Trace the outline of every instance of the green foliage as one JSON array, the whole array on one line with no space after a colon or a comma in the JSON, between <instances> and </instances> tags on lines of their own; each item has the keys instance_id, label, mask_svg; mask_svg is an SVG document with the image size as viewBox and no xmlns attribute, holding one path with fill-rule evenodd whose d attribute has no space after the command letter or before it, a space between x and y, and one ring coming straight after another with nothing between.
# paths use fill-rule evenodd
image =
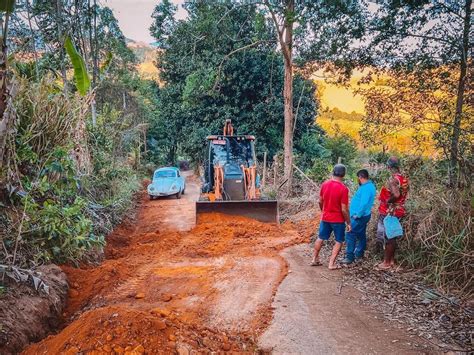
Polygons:
<instances>
[{"instance_id":1,"label":"green foliage","mask_svg":"<svg viewBox=\"0 0 474 355\"><path fill-rule=\"evenodd\" d=\"M17 134L15 138L17 142L17 152L19 161L31 164L41 164L41 159L46 159L56 147L61 147L67 142L71 142L72 136L77 123L84 118L84 103L80 97L68 97L61 89L53 78L47 76L38 82L32 82L25 79L19 79L18 92L15 98L15 105L17 116Z\"/></svg>"},{"instance_id":2,"label":"green foliage","mask_svg":"<svg viewBox=\"0 0 474 355\"><path fill-rule=\"evenodd\" d=\"M349 78L353 68L366 61L366 53L359 53L360 41L366 33L367 19L369 13L366 2L360 1L345 1L323 0L319 1L308 0L295 2L295 10L298 23L295 27L294 40L296 51L295 62L300 64L307 63L322 63L323 69L340 75L335 76L336 81ZM278 9L280 1L272 1Z\"/></svg>"},{"instance_id":3,"label":"green foliage","mask_svg":"<svg viewBox=\"0 0 474 355\"><path fill-rule=\"evenodd\" d=\"M296 142L295 147L298 152L295 158L296 163L298 167L304 170L309 168L314 165L316 161L328 161L330 157L331 152L323 146L326 138L321 131L308 131L303 134L300 140Z\"/></svg>"},{"instance_id":4,"label":"green foliage","mask_svg":"<svg viewBox=\"0 0 474 355\"><path fill-rule=\"evenodd\" d=\"M358 152L356 143L353 138L343 133L339 133L333 137L328 137L325 139L324 146L330 153L330 161L332 164L336 164L340 157L342 163L348 166L352 165L353 162L356 157Z\"/></svg>"},{"instance_id":5,"label":"green foliage","mask_svg":"<svg viewBox=\"0 0 474 355\"><path fill-rule=\"evenodd\" d=\"M111 9L107 7L99 7L97 10L97 28L95 32L97 37L95 41L98 47L96 50L98 58L97 59L98 63L102 63L99 68L99 73L102 79L106 77L114 77L116 80L134 71L134 66L136 61L136 57L132 51L127 45L127 41L120 28L118 21L115 17Z\"/></svg>"},{"instance_id":6,"label":"green foliage","mask_svg":"<svg viewBox=\"0 0 474 355\"><path fill-rule=\"evenodd\" d=\"M163 0L156 6L153 12L152 17L154 21L150 28L150 33L158 40L157 44L159 48L166 48L166 41L168 37L172 32L176 23L175 16L177 10L177 6L172 4L169 0Z\"/></svg>"},{"instance_id":7,"label":"green foliage","mask_svg":"<svg viewBox=\"0 0 474 355\"><path fill-rule=\"evenodd\" d=\"M404 173L410 178L410 191L407 203L407 216L404 221L405 237L401 240L400 255L403 262L410 267L423 268L429 281L449 292L454 291L460 292L472 297L472 286L473 276L472 251L474 246L471 211L471 200L474 192L472 186L461 189L451 190L446 188L446 176L445 167L441 164L432 160L413 157L404 157L403 164Z\"/></svg>"},{"instance_id":8,"label":"green foliage","mask_svg":"<svg viewBox=\"0 0 474 355\"><path fill-rule=\"evenodd\" d=\"M101 80L112 77L116 78L122 74L132 71L135 60L134 54L127 46L126 40L111 9L99 4L95 5L91 2L66 0L60 1L38 0L39 1L18 2L9 24L9 35L16 40L9 42L9 52L22 55L26 53L32 56L30 61L36 63L39 74L49 71L61 76L63 83L67 88L68 84L67 72L72 66L66 55L64 43L66 35L70 38L80 56L83 58L93 80L94 87ZM34 24L31 28L28 19ZM110 61L112 53L114 60Z\"/></svg>"},{"instance_id":9,"label":"green foliage","mask_svg":"<svg viewBox=\"0 0 474 355\"><path fill-rule=\"evenodd\" d=\"M0 3L0 11L5 12L11 13L14 11L15 5L16 0L1 0Z\"/></svg>"},{"instance_id":10,"label":"green foliage","mask_svg":"<svg viewBox=\"0 0 474 355\"><path fill-rule=\"evenodd\" d=\"M186 77L185 84L182 95L183 103L187 105L191 106L199 104L199 99L205 99L213 89L214 84L216 80L216 71L212 68L205 68L201 70L197 70Z\"/></svg>"},{"instance_id":11,"label":"green foliage","mask_svg":"<svg viewBox=\"0 0 474 355\"><path fill-rule=\"evenodd\" d=\"M4 245L1 256L4 260L11 260L18 243L16 263L25 266L46 262L77 262L93 251L100 251L105 243L104 237L121 218L130 206L133 196L141 187L139 178L128 162L130 152L136 147L134 139L137 135L132 117L125 119L120 111L113 109L102 109L95 128L85 126L85 99L77 95L65 94L55 86L53 78L44 77L38 84L24 79L18 80L19 87L15 100L17 112L17 133L6 166L15 173L4 186L10 186L9 194L2 200L0 218L2 229L1 235Z\"/></svg>"},{"instance_id":12,"label":"green foliage","mask_svg":"<svg viewBox=\"0 0 474 355\"><path fill-rule=\"evenodd\" d=\"M356 167L356 159L359 155L355 141L347 135L339 133L334 137L323 135L319 132L311 132L303 135L302 139L298 144L298 148L301 153L297 155L296 162L299 167L306 170L307 174L313 179L318 182L322 182L330 176L333 167L338 161L340 157L342 162L348 169L348 177L352 174Z\"/></svg>"},{"instance_id":13,"label":"green foliage","mask_svg":"<svg viewBox=\"0 0 474 355\"><path fill-rule=\"evenodd\" d=\"M105 72L110 66L113 59L113 55L111 51L109 51L106 56L105 60L100 67L100 73L102 74L106 73Z\"/></svg>"},{"instance_id":14,"label":"green foliage","mask_svg":"<svg viewBox=\"0 0 474 355\"><path fill-rule=\"evenodd\" d=\"M35 253L33 263L55 261L77 260L82 254L86 250L103 244L103 238L96 238L92 232L92 222L83 215L88 203L78 195L79 191L79 181L76 177L73 162L64 149L56 148L42 164L43 167L35 178L24 174L22 184L25 190L25 196L19 199L20 207L27 218L23 217L22 222L23 237L21 242ZM10 248L13 241L7 241L6 246Z\"/></svg>"},{"instance_id":15,"label":"green foliage","mask_svg":"<svg viewBox=\"0 0 474 355\"><path fill-rule=\"evenodd\" d=\"M254 6L244 6L237 11L231 10L235 4L227 3L218 5L211 2L186 3L189 14L188 19L175 22L165 35L155 34L158 42L167 49L160 53L157 61L161 78L167 84L158 92L157 116L147 133L153 156L173 164L179 155L198 162L203 160L204 144L206 135L220 133L225 119L232 119L237 133L257 136L257 155L261 158L266 150L271 157L283 147L283 61L273 45L268 45L268 39L274 35L261 13ZM295 100L295 112L299 101L298 115L295 131L295 141L299 140L304 133L314 128L314 119L316 108L314 84L297 75L294 82ZM238 50L248 44L248 50ZM227 11L226 16L222 16L222 11ZM228 41L233 37L237 41Z\"/></svg>"},{"instance_id":16,"label":"green foliage","mask_svg":"<svg viewBox=\"0 0 474 355\"><path fill-rule=\"evenodd\" d=\"M54 259L58 261L75 260L81 257L83 252L93 246L103 245L103 238L97 239L91 234L92 230L92 222L84 216L85 201L80 198L76 198L72 204L65 204L51 200L47 200L40 206L34 203L25 202L25 213L33 217L28 221L27 226L30 230L35 230L35 232L30 234L31 238L31 242L30 246L36 244L41 252L36 256L40 258L35 262L44 261L48 262Z\"/></svg>"},{"instance_id":17,"label":"green foliage","mask_svg":"<svg viewBox=\"0 0 474 355\"><path fill-rule=\"evenodd\" d=\"M75 47L70 37L67 37L65 41L64 45L69 56L74 69L74 78L76 87L80 94L84 96L89 89L90 85L90 81L89 77L84 60L78 52Z\"/></svg>"},{"instance_id":18,"label":"green foliage","mask_svg":"<svg viewBox=\"0 0 474 355\"><path fill-rule=\"evenodd\" d=\"M469 3L465 0L448 4L438 1L398 1L380 2L376 11L371 12L367 19L370 30L367 34L370 39L364 48L365 53L374 63L404 70L418 70L422 68L432 68L442 63L449 64L460 61L462 48L463 24L462 20L465 15L464 7ZM435 22L437 26L429 26Z\"/></svg>"},{"instance_id":19,"label":"green foliage","mask_svg":"<svg viewBox=\"0 0 474 355\"><path fill-rule=\"evenodd\" d=\"M310 169L307 170L307 174L310 178L316 182L321 183L323 182L330 177L332 170L333 166L328 160L322 159L315 159L313 164Z\"/></svg>"}]
</instances>

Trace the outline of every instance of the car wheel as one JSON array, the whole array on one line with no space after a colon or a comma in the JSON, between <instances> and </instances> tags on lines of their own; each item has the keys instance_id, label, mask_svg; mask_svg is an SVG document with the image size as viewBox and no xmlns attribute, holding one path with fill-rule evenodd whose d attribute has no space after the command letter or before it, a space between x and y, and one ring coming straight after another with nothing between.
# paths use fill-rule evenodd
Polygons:
<instances>
[{"instance_id":1,"label":"car wheel","mask_svg":"<svg viewBox=\"0 0 474 355\"><path fill-rule=\"evenodd\" d=\"M182 195L181 191L176 194L176 198L179 199L181 198L181 193Z\"/></svg>"},{"instance_id":2,"label":"car wheel","mask_svg":"<svg viewBox=\"0 0 474 355\"><path fill-rule=\"evenodd\" d=\"M154 196L150 195L149 196L150 200L154 200Z\"/></svg>"},{"instance_id":3,"label":"car wheel","mask_svg":"<svg viewBox=\"0 0 474 355\"><path fill-rule=\"evenodd\" d=\"M185 193L185 189L183 189L182 193L184 196Z\"/></svg>"}]
</instances>

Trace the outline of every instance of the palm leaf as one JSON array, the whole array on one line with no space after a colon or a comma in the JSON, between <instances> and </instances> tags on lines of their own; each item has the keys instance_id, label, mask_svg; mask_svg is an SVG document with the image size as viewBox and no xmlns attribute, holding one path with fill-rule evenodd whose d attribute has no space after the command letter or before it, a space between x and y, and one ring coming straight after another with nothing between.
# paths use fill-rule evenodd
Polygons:
<instances>
[{"instance_id":1,"label":"palm leaf","mask_svg":"<svg viewBox=\"0 0 474 355\"><path fill-rule=\"evenodd\" d=\"M70 37L68 36L65 41L65 45L66 51L69 56L74 69L74 78L76 87L80 94L84 96L89 89L90 85L90 81L89 77L84 60L75 47Z\"/></svg>"}]
</instances>

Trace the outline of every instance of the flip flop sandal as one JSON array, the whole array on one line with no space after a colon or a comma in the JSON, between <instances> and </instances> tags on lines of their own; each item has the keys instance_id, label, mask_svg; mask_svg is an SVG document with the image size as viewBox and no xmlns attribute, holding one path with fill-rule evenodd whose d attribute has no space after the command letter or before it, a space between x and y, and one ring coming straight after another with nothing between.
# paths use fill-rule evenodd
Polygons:
<instances>
[{"instance_id":1,"label":"flip flop sandal","mask_svg":"<svg viewBox=\"0 0 474 355\"><path fill-rule=\"evenodd\" d=\"M316 262L312 262L311 261L310 266L322 266L323 264L319 261L314 261Z\"/></svg>"},{"instance_id":2,"label":"flip flop sandal","mask_svg":"<svg viewBox=\"0 0 474 355\"><path fill-rule=\"evenodd\" d=\"M337 270L342 269L342 266L340 265L336 265L336 266L332 268L328 267L329 270Z\"/></svg>"}]
</instances>

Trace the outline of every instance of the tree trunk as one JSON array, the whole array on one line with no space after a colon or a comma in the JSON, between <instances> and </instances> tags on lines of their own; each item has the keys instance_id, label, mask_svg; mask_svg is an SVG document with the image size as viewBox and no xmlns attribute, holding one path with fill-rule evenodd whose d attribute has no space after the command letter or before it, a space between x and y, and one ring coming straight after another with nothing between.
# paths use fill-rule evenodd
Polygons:
<instances>
[{"instance_id":1,"label":"tree trunk","mask_svg":"<svg viewBox=\"0 0 474 355\"><path fill-rule=\"evenodd\" d=\"M278 183L278 157L276 154L273 158L273 187L275 191L277 191Z\"/></svg>"},{"instance_id":2,"label":"tree trunk","mask_svg":"<svg viewBox=\"0 0 474 355\"><path fill-rule=\"evenodd\" d=\"M99 55L98 45L97 38L97 0L94 0L93 26L94 40L94 44L92 52L93 58L93 79L94 87L97 85L99 73L98 67ZM92 43L91 46L92 48Z\"/></svg>"},{"instance_id":3,"label":"tree trunk","mask_svg":"<svg viewBox=\"0 0 474 355\"><path fill-rule=\"evenodd\" d=\"M62 12L63 7L62 0L56 0L56 16L58 35L58 42L60 47L59 51L60 61L60 69L64 87L64 91L68 91L67 75L66 70L65 64L64 41L63 35L62 18Z\"/></svg>"},{"instance_id":4,"label":"tree trunk","mask_svg":"<svg viewBox=\"0 0 474 355\"><path fill-rule=\"evenodd\" d=\"M90 104L91 108L92 126L95 128L97 124L97 112L95 98L93 98Z\"/></svg>"},{"instance_id":5,"label":"tree trunk","mask_svg":"<svg viewBox=\"0 0 474 355\"><path fill-rule=\"evenodd\" d=\"M3 23L3 31L1 39L0 62L0 168L3 164L3 159L7 142L8 133L12 123L12 115L6 113L8 102L8 84L7 61L8 54L7 49L7 39L9 19L9 14L8 11L5 15L5 19Z\"/></svg>"},{"instance_id":6,"label":"tree trunk","mask_svg":"<svg viewBox=\"0 0 474 355\"><path fill-rule=\"evenodd\" d=\"M95 49L96 45L95 39L96 35L96 3L94 0L94 15L92 16L91 0L88 0L88 6L89 34L89 38L90 56L92 60L92 85L90 89L91 93L97 85L97 78L96 65L97 61L96 54L97 54ZM95 98L91 102L92 127L96 127L97 121L97 110ZM89 71L88 63L86 66L88 71ZM89 61L86 59L86 63Z\"/></svg>"},{"instance_id":7,"label":"tree trunk","mask_svg":"<svg viewBox=\"0 0 474 355\"><path fill-rule=\"evenodd\" d=\"M294 0L287 0L287 4L284 29L284 42L286 54L284 57L284 87L283 91L284 101L284 180L286 180L286 186L285 193L287 197L291 192L292 185L293 159L293 126L294 122L293 107L293 78L292 55L293 33L293 24L292 15L294 11Z\"/></svg>"},{"instance_id":8,"label":"tree trunk","mask_svg":"<svg viewBox=\"0 0 474 355\"><path fill-rule=\"evenodd\" d=\"M292 181L292 173L293 151L293 90L292 86L293 82L293 76L291 64L285 63L284 86L284 90L283 94L284 98L284 179L287 181L285 190L287 197L291 191Z\"/></svg>"},{"instance_id":9,"label":"tree trunk","mask_svg":"<svg viewBox=\"0 0 474 355\"><path fill-rule=\"evenodd\" d=\"M35 38L35 34L33 30L31 19L32 19L31 11L31 7L29 1L30 0L26 0L26 4L25 2L27 13L27 18L31 37L32 43L32 48L34 56L35 66L36 81L40 81L38 62L38 54L36 48Z\"/></svg>"},{"instance_id":10,"label":"tree trunk","mask_svg":"<svg viewBox=\"0 0 474 355\"><path fill-rule=\"evenodd\" d=\"M472 4L472 0L465 0L465 12L463 34L463 42L460 65L460 72L458 86L457 90L456 109L453 125L453 130L451 139L450 168L449 181L451 187L457 185L458 179L458 166L459 144L462 117L465 86L467 75L467 59L469 47L470 22L472 10L471 8Z\"/></svg>"},{"instance_id":11,"label":"tree trunk","mask_svg":"<svg viewBox=\"0 0 474 355\"><path fill-rule=\"evenodd\" d=\"M177 143L176 141L173 141L171 146L169 147L167 159L167 163L171 165L173 165L176 161Z\"/></svg>"},{"instance_id":12,"label":"tree trunk","mask_svg":"<svg viewBox=\"0 0 474 355\"><path fill-rule=\"evenodd\" d=\"M7 106L7 94L8 96L7 87L7 83L8 79L7 72L7 63L8 59L7 46L7 38L9 19L9 13L5 13L5 20L3 24L1 43L0 62L0 116L2 118Z\"/></svg>"}]
</instances>

